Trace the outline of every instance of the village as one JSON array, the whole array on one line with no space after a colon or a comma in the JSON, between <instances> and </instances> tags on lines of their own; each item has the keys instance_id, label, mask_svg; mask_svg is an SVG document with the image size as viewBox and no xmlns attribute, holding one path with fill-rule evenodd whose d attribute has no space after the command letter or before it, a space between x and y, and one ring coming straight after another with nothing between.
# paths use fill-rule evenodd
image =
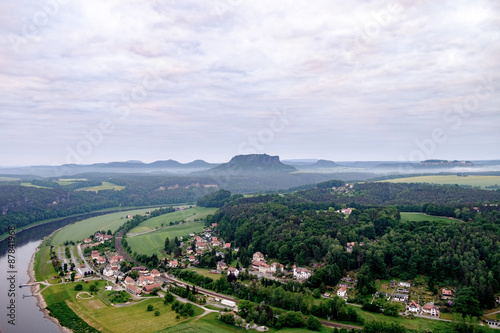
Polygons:
<instances>
[{"instance_id":1,"label":"village","mask_svg":"<svg viewBox=\"0 0 500 333\"><path fill-rule=\"evenodd\" d=\"M265 278L285 282L290 281L305 282L320 265L316 265L312 268L292 266L287 267L274 259L266 259L265 255L258 251L253 253L251 262L248 268L241 267L238 260L233 260L232 264L224 260L224 252L230 251L237 255L239 249L234 247L217 236L217 223L212 224L201 233L195 234L180 238L181 257L165 256L162 260L163 266L151 269L141 265L128 268L123 255L106 247L113 240L113 236L98 231L90 238L84 239L82 243L77 245L87 253L81 257L83 263L79 268L90 271L75 276L76 279L85 278L92 272L97 272L96 277L107 280L110 284L106 290L120 291L124 290L130 294L130 300L138 300L141 296L154 295L158 292L167 290L170 283L177 285L185 285L180 281L175 279L168 273L172 269L195 269L202 271L197 267L201 255L214 250L217 257L223 259L216 262L216 269L203 269L207 276L225 276L233 275L236 279L243 271L260 279ZM440 311L443 303L453 304L454 292L451 288L442 288L437 296L429 298L428 293L417 292L420 288L415 288L410 281L392 281L385 283L378 283L379 289L373 296L372 303L380 299L387 303L398 304L399 315L425 317L432 319L449 320L451 315L445 314L443 319ZM321 298L328 298L339 297L349 304L355 300L357 279L355 271L341 278L337 286L327 286L327 290L321 294ZM208 294L204 294L212 304L220 302L220 306L235 310L236 303ZM363 243L348 242L344 251L352 253L354 246L363 246ZM500 325L499 321L491 320L487 323L494 327ZM342 214L348 215L352 212L351 208L341 209ZM105 248L101 252L93 248Z\"/></svg>"}]
</instances>

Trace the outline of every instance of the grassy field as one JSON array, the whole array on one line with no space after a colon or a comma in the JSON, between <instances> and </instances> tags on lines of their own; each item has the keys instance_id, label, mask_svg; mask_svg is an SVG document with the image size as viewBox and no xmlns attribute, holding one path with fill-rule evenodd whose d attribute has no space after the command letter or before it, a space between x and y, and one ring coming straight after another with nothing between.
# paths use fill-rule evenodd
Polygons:
<instances>
[{"instance_id":1,"label":"grassy field","mask_svg":"<svg viewBox=\"0 0 500 333\"><path fill-rule=\"evenodd\" d=\"M76 182L81 181L85 181L88 179L84 178L61 178L56 181L59 185L63 186L70 185Z\"/></svg>"},{"instance_id":2,"label":"grassy field","mask_svg":"<svg viewBox=\"0 0 500 333\"><path fill-rule=\"evenodd\" d=\"M213 214L216 210L216 208L193 207L184 209L186 210L178 211L162 215L148 220L142 223L137 227L133 229L128 233L132 234L152 230L166 226L168 226L170 222L183 221L190 222L196 219L203 219L209 214Z\"/></svg>"},{"instance_id":3,"label":"grassy field","mask_svg":"<svg viewBox=\"0 0 500 333\"><path fill-rule=\"evenodd\" d=\"M35 262L34 266L35 274L35 279L38 281L43 281L52 277L57 274L51 262L50 255L50 246L41 246L35 257Z\"/></svg>"},{"instance_id":4,"label":"grassy field","mask_svg":"<svg viewBox=\"0 0 500 333\"><path fill-rule=\"evenodd\" d=\"M127 221L126 216L129 215L138 215L136 214L144 215L146 212L151 210L151 208L143 208L134 210L118 212L104 215L83 220L67 226L56 232L54 234L51 238L51 245L62 244L66 241L75 241L82 240L99 230L103 230L105 231L110 230L113 232L116 230Z\"/></svg>"},{"instance_id":5,"label":"grassy field","mask_svg":"<svg viewBox=\"0 0 500 333\"><path fill-rule=\"evenodd\" d=\"M184 237L192 233L202 232L204 224L202 220L197 222L192 222L166 227L160 230L132 237L128 237L127 241L133 251L137 252L139 254L146 254L150 256L155 253L159 256L164 246L166 237L173 239L176 237Z\"/></svg>"},{"instance_id":6,"label":"grassy field","mask_svg":"<svg viewBox=\"0 0 500 333\"><path fill-rule=\"evenodd\" d=\"M197 268L193 268L195 269L187 269L194 271L200 275L211 278L215 280L219 279L222 275L220 274L216 274L212 273L211 274L209 269Z\"/></svg>"},{"instance_id":7,"label":"grassy field","mask_svg":"<svg viewBox=\"0 0 500 333\"><path fill-rule=\"evenodd\" d=\"M452 221L457 221L455 220L450 218L437 216L428 215L421 213L407 212L403 212L399 214L401 215L401 221L417 221L415 222L427 221L436 222L449 223Z\"/></svg>"},{"instance_id":8,"label":"grassy field","mask_svg":"<svg viewBox=\"0 0 500 333\"><path fill-rule=\"evenodd\" d=\"M427 176L422 176L402 178L391 179L382 181L382 182L403 183L422 183L445 184L450 184L465 185L481 187L491 186L493 185L500 184L500 176L492 176L474 175L470 175L465 177L461 177L454 175L431 175Z\"/></svg>"},{"instance_id":9,"label":"grassy field","mask_svg":"<svg viewBox=\"0 0 500 333\"><path fill-rule=\"evenodd\" d=\"M113 307L107 304L97 295L90 299L77 299L76 296L78 292L74 291L74 286L78 283L68 283L68 284L52 286L43 291L43 295L48 305L56 302L65 300L73 311L90 325L104 333L111 332L129 333L142 332L155 332L178 324L191 319L186 319L182 317L178 320L175 319L176 313L171 310L171 305L163 305L163 299L159 298L152 298L138 303L120 307ZM148 304L150 304L160 311L160 316L155 316L153 312L146 311ZM84 291L88 291L92 282L88 284L83 283L84 287ZM196 307L195 314L204 313L200 308ZM100 289L104 288L104 283L100 282Z\"/></svg>"},{"instance_id":10,"label":"grassy field","mask_svg":"<svg viewBox=\"0 0 500 333\"><path fill-rule=\"evenodd\" d=\"M97 192L101 190L117 190L117 191L121 190L125 188L125 186L122 186L118 185L108 182L101 182L103 183L99 186L89 187L80 188L75 191L92 191Z\"/></svg>"},{"instance_id":11,"label":"grassy field","mask_svg":"<svg viewBox=\"0 0 500 333\"><path fill-rule=\"evenodd\" d=\"M214 333L224 332L233 333L241 333L246 332L252 333L254 332L259 332L255 330L247 330L243 328L232 325L228 325L217 319L219 313L211 313L196 320L190 320L172 327L160 331L157 333L188 333L193 332ZM268 332L275 333L273 332L288 333L299 333L314 332L304 328L285 328L278 330L271 328ZM320 332L327 333L333 332L334 330L323 327L324 328Z\"/></svg>"},{"instance_id":12,"label":"grassy field","mask_svg":"<svg viewBox=\"0 0 500 333\"><path fill-rule=\"evenodd\" d=\"M32 187L37 188L50 189L50 187L49 187L34 185L30 183L22 183L19 185L26 187Z\"/></svg>"},{"instance_id":13,"label":"grassy field","mask_svg":"<svg viewBox=\"0 0 500 333\"><path fill-rule=\"evenodd\" d=\"M18 178L16 178L4 176L0 176L0 181L16 181L20 179Z\"/></svg>"}]
</instances>

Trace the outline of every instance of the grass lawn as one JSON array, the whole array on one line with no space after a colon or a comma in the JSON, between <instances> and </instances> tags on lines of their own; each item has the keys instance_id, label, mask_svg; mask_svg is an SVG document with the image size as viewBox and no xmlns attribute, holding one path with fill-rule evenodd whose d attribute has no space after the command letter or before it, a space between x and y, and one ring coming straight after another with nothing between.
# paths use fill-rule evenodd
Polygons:
<instances>
[{"instance_id":1,"label":"grass lawn","mask_svg":"<svg viewBox=\"0 0 500 333\"><path fill-rule=\"evenodd\" d=\"M34 185L30 183L22 183L19 185L26 187L32 187L39 188L50 189L50 187L49 187Z\"/></svg>"},{"instance_id":2,"label":"grass lawn","mask_svg":"<svg viewBox=\"0 0 500 333\"><path fill-rule=\"evenodd\" d=\"M50 246L42 246L36 254L35 257L34 269L35 271L35 277L37 281L43 281L52 277L57 274L51 262L50 255Z\"/></svg>"},{"instance_id":3,"label":"grass lawn","mask_svg":"<svg viewBox=\"0 0 500 333\"><path fill-rule=\"evenodd\" d=\"M126 216L129 215L138 215L136 214L144 215L146 212L151 210L151 208L143 208L134 210L118 212L95 217L83 220L67 226L56 232L54 234L51 238L51 245L62 244L66 241L77 241L82 240L99 230L103 230L105 231L110 230L114 232L127 221Z\"/></svg>"},{"instance_id":4,"label":"grass lawn","mask_svg":"<svg viewBox=\"0 0 500 333\"><path fill-rule=\"evenodd\" d=\"M479 187L483 187L495 185L500 184L500 176L471 175L464 177L460 177L456 175L431 175L427 176L423 176L400 178L385 180L381 182L404 183L423 183L446 184L453 184L475 186Z\"/></svg>"},{"instance_id":5,"label":"grass lawn","mask_svg":"<svg viewBox=\"0 0 500 333\"><path fill-rule=\"evenodd\" d=\"M448 224L453 221L458 221L453 219L445 217L436 216L428 215L422 213L410 212L402 212L400 213L401 217L401 221L414 221L418 222L425 221L437 222L448 223Z\"/></svg>"},{"instance_id":6,"label":"grass lawn","mask_svg":"<svg viewBox=\"0 0 500 333\"><path fill-rule=\"evenodd\" d=\"M149 230L153 230L156 228L161 228L169 225L170 222L183 221L190 222L194 222L195 219L203 219L209 214L213 214L216 210L216 208L192 207L194 208L187 208L187 209L166 214L156 217L150 219L144 222L139 226L133 229L128 233L132 233L130 234L142 232Z\"/></svg>"},{"instance_id":7,"label":"grass lawn","mask_svg":"<svg viewBox=\"0 0 500 333\"><path fill-rule=\"evenodd\" d=\"M199 268L195 268L193 269L188 269L196 272L201 275L205 277L209 277L215 280L219 279L221 276L221 274L218 274L210 273L210 270L208 269Z\"/></svg>"},{"instance_id":8,"label":"grass lawn","mask_svg":"<svg viewBox=\"0 0 500 333\"><path fill-rule=\"evenodd\" d=\"M409 329L416 330L429 330L440 329L444 332L446 329L450 330L452 324L448 322L415 317L411 319L408 317L399 317L397 318L374 313L368 312L362 310L358 307L351 306L366 322L375 320L379 321L399 323Z\"/></svg>"},{"instance_id":9,"label":"grass lawn","mask_svg":"<svg viewBox=\"0 0 500 333\"><path fill-rule=\"evenodd\" d=\"M104 333L111 332L134 332L155 332L178 324L188 320L192 320L192 318L187 319L182 317L178 321L175 318L177 314L171 310L171 305L163 305L163 299L153 298L137 303L121 307L114 307L109 305L102 301L100 297L94 295L94 297L89 299L77 299L76 296L79 292L75 291L74 286L78 283L69 283L67 284L52 286L43 291L43 295L46 300L47 304L65 300L73 311L90 325ZM160 315L155 317L154 312L147 312L147 306L151 304L156 309L160 310ZM82 283L84 287L84 291L89 291L90 286L93 282L88 284ZM203 311L200 307L195 307L195 313L201 314ZM100 290L105 285L100 282Z\"/></svg>"},{"instance_id":10,"label":"grass lawn","mask_svg":"<svg viewBox=\"0 0 500 333\"><path fill-rule=\"evenodd\" d=\"M101 182L103 183L99 186L87 187L76 189L76 191L93 191L97 193L98 191L103 190L117 190L117 191L121 190L125 188L125 186L122 186L118 185L108 182Z\"/></svg>"},{"instance_id":11,"label":"grass lawn","mask_svg":"<svg viewBox=\"0 0 500 333\"><path fill-rule=\"evenodd\" d=\"M192 332L213 333L225 332L234 333L250 332L248 333L258 332L255 330L247 330L243 328L232 325L228 325L217 319L219 313L211 313L198 319L199 320L193 319L169 328L159 331L162 333ZM267 332L294 333L298 333L313 332L305 328L284 328L278 331L278 330L272 328ZM333 332L333 330L323 327L322 332L326 333L329 332Z\"/></svg>"},{"instance_id":12,"label":"grass lawn","mask_svg":"<svg viewBox=\"0 0 500 333\"><path fill-rule=\"evenodd\" d=\"M197 222L191 222L167 227L157 231L135 236L131 237L127 237L127 241L133 251L137 252L139 254L146 254L150 256L155 253L159 256L164 246L166 237L168 237L172 240L176 237L185 237L192 233L197 233L203 231L204 221L199 221Z\"/></svg>"}]
</instances>

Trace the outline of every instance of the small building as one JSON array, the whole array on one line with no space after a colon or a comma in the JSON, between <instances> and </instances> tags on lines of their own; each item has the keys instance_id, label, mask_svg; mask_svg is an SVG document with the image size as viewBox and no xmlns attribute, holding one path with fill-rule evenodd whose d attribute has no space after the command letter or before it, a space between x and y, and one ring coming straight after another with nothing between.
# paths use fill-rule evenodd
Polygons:
<instances>
[{"instance_id":1,"label":"small building","mask_svg":"<svg viewBox=\"0 0 500 333\"><path fill-rule=\"evenodd\" d=\"M161 274L160 273L157 269L153 269L151 272L151 277L156 278L160 277Z\"/></svg>"},{"instance_id":2,"label":"small building","mask_svg":"<svg viewBox=\"0 0 500 333\"><path fill-rule=\"evenodd\" d=\"M253 261L262 262L266 262L266 261L263 254L260 252L255 252L253 255Z\"/></svg>"},{"instance_id":3,"label":"small building","mask_svg":"<svg viewBox=\"0 0 500 333\"><path fill-rule=\"evenodd\" d=\"M297 279L307 279L311 276L311 272L309 269L305 268L297 268L294 264L293 269L293 277Z\"/></svg>"},{"instance_id":4,"label":"small building","mask_svg":"<svg viewBox=\"0 0 500 333\"><path fill-rule=\"evenodd\" d=\"M346 209L341 209L341 213L346 215L350 215L352 212L353 208L344 208Z\"/></svg>"},{"instance_id":5,"label":"small building","mask_svg":"<svg viewBox=\"0 0 500 333\"><path fill-rule=\"evenodd\" d=\"M347 291L346 287L342 287L337 290L337 296L341 297L343 298L347 296Z\"/></svg>"},{"instance_id":6,"label":"small building","mask_svg":"<svg viewBox=\"0 0 500 333\"><path fill-rule=\"evenodd\" d=\"M98 257L96 260L97 264L104 264L106 263L106 259L103 257Z\"/></svg>"},{"instance_id":7,"label":"small building","mask_svg":"<svg viewBox=\"0 0 500 333\"><path fill-rule=\"evenodd\" d=\"M354 249L355 242L348 242L346 245L346 252L351 253L353 252L353 247Z\"/></svg>"},{"instance_id":8,"label":"small building","mask_svg":"<svg viewBox=\"0 0 500 333\"><path fill-rule=\"evenodd\" d=\"M284 266L282 264L275 262L270 265L270 270L272 273L276 273L277 271L282 272L284 271Z\"/></svg>"},{"instance_id":9,"label":"small building","mask_svg":"<svg viewBox=\"0 0 500 333\"><path fill-rule=\"evenodd\" d=\"M223 261L219 261L217 264L217 270L221 271L225 270L229 269L228 268L227 264Z\"/></svg>"},{"instance_id":10,"label":"small building","mask_svg":"<svg viewBox=\"0 0 500 333\"><path fill-rule=\"evenodd\" d=\"M85 240L84 238L84 243L87 244L92 242L92 239L88 238L86 238Z\"/></svg>"},{"instance_id":11,"label":"small building","mask_svg":"<svg viewBox=\"0 0 500 333\"><path fill-rule=\"evenodd\" d=\"M196 259L194 258L196 257L192 255L188 257L190 258L188 259L190 262L194 262Z\"/></svg>"},{"instance_id":12,"label":"small building","mask_svg":"<svg viewBox=\"0 0 500 333\"><path fill-rule=\"evenodd\" d=\"M157 289L161 290L161 284L159 283L155 283L148 285L144 286L144 288L143 289L146 294L150 294L155 288L159 288Z\"/></svg>"},{"instance_id":13,"label":"small building","mask_svg":"<svg viewBox=\"0 0 500 333\"><path fill-rule=\"evenodd\" d=\"M99 252L97 250L93 250L91 253L91 255L92 259L96 259L100 257Z\"/></svg>"},{"instance_id":14,"label":"small building","mask_svg":"<svg viewBox=\"0 0 500 333\"><path fill-rule=\"evenodd\" d=\"M104 235L103 238L104 241L111 241L113 237L112 235Z\"/></svg>"},{"instance_id":15,"label":"small building","mask_svg":"<svg viewBox=\"0 0 500 333\"><path fill-rule=\"evenodd\" d=\"M397 293L393 295L393 299L394 301L403 302L407 302L408 300L408 295L402 294L397 294Z\"/></svg>"},{"instance_id":16,"label":"small building","mask_svg":"<svg viewBox=\"0 0 500 333\"><path fill-rule=\"evenodd\" d=\"M134 295L140 295L142 294L142 290L136 286L132 284L130 284L126 286L126 290L130 293Z\"/></svg>"},{"instance_id":17,"label":"small building","mask_svg":"<svg viewBox=\"0 0 500 333\"><path fill-rule=\"evenodd\" d=\"M231 243L225 243L224 248L225 249L230 249L231 247Z\"/></svg>"},{"instance_id":18,"label":"small building","mask_svg":"<svg viewBox=\"0 0 500 333\"><path fill-rule=\"evenodd\" d=\"M135 284L135 282L131 277L127 276L125 279L124 283L128 285L131 284Z\"/></svg>"},{"instance_id":19,"label":"small building","mask_svg":"<svg viewBox=\"0 0 500 333\"><path fill-rule=\"evenodd\" d=\"M179 265L177 260L172 260L174 261L170 261L168 264L169 267L172 268L177 268L178 266Z\"/></svg>"},{"instance_id":20,"label":"small building","mask_svg":"<svg viewBox=\"0 0 500 333\"><path fill-rule=\"evenodd\" d=\"M423 306L422 311L422 313L430 314L432 316L438 316L439 312L437 307L432 303L427 303Z\"/></svg>"},{"instance_id":21,"label":"small building","mask_svg":"<svg viewBox=\"0 0 500 333\"><path fill-rule=\"evenodd\" d=\"M414 301L413 301L407 306L407 310L412 313L419 313L421 310L421 306L417 303Z\"/></svg>"},{"instance_id":22,"label":"small building","mask_svg":"<svg viewBox=\"0 0 500 333\"><path fill-rule=\"evenodd\" d=\"M236 277L239 275L239 270L233 267L229 267L228 270L229 273L233 273Z\"/></svg>"},{"instance_id":23,"label":"small building","mask_svg":"<svg viewBox=\"0 0 500 333\"><path fill-rule=\"evenodd\" d=\"M453 299L454 297L454 295L452 291L448 289L444 288L441 291L441 298L444 299Z\"/></svg>"},{"instance_id":24,"label":"small building","mask_svg":"<svg viewBox=\"0 0 500 333\"><path fill-rule=\"evenodd\" d=\"M123 256L119 255L120 256L113 256L111 260L110 261L111 264L117 263L121 263L124 259Z\"/></svg>"},{"instance_id":25,"label":"small building","mask_svg":"<svg viewBox=\"0 0 500 333\"><path fill-rule=\"evenodd\" d=\"M411 286L412 285L408 282L403 282L402 280L400 283L399 281L399 286L405 288L410 288Z\"/></svg>"}]
</instances>

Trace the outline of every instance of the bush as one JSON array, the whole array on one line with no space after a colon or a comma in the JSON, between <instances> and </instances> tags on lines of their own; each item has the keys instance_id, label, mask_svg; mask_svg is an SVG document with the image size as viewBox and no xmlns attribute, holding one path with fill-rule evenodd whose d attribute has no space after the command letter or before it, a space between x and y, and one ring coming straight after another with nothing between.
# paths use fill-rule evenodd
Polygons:
<instances>
[{"instance_id":1,"label":"bush","mask_svg":"<svg viewBox=\"0 0 500 333\"><path fill-rule=\"evenodd\" d=\"M83 285L81 284L77 284L74 288L75 291L79 291L83 290Z\"/></svg>"},{"instance_id":2,"label":"bush","mask_svg":"<svg viewBox=\"0 0 500 333\"><path fill-rule=\"evenodd\" d=\"M153 311L154 307L153 309L153 304L152 306L151 304L147 306L147 311Z\"/></svg>"},{"instance_id":3,"label":"bush","mask_svg":"<svg viewBox=\"0 0 500 333\"><path fill-rule=\"evenodd\" d=\"M315 317L311 315L308 319L306 323L306 327L311 330L317 331L321 331L322 324L321 323L318 318Z\"/></svg>"}]
</instances>

